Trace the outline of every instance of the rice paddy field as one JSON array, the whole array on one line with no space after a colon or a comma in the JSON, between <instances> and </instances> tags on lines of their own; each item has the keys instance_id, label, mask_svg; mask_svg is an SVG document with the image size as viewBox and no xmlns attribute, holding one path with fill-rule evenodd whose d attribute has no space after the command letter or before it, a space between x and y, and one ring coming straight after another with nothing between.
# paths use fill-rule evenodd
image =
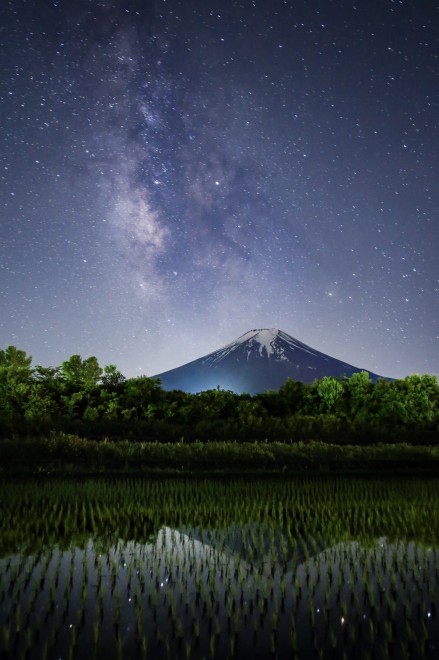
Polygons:
<instances>
[{"instance_id":1,"label":"rice paddy field","mask_svg":"<svg viewBox=\"0 0 439 660\"><path fill-rule=\"evenodd\" d=\"M162 479L4 480L0 482L0 645L2 658L234 658L438 658L439 652L439 482L433 479L404 478L368 479L334 477L281 479Z\"/></svg>"}]
</instances>

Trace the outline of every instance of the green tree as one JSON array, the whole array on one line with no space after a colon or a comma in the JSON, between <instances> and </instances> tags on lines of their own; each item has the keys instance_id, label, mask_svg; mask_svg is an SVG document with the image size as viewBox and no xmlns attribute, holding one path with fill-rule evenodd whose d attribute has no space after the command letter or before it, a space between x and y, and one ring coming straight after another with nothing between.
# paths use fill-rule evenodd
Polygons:
<instances>
[{"instance_id":1,"label":"green tree","mask_svg":"<svg viewBox=\"0 0 439 660\"><path fill-rule=\"evenodd\" d=\"M32 357L26 355L25 351L17 349L15 346L9 346L4 350L0 350L0 415L7 418L18 416L22 416L24 413L26 402L32 388L32 371L31 367Z\"/></svg>"},{"instance_id":2,"label":"green tree","mask_svg":"<svg viewBox=\"0 0 439 660\"><path fill-rule=\"evenodd\" d=\"M103 374L100 380L101 384L105 387L116 387L122 384L125 380L125 378L121 372L117 368L115 364L105 365Z\"/></svg>"},{"instance_id":3,"label":"green tree","mask_svg":"<svg viewBox=\"0 0 439 660\"><path fill-rule=\"evenodd\" d=\"M323 411L331 411L337 401L342 398L344 389L342 383L334 377L325 376L317 383L317 393L322 401Z\"/></svg>"},{"instance_id":4,"label":"green tree","mask_svg":"<svg viewBox=\"0 0 439 660\"><path fill-rule=\"evenodd\" d=\"M120 395L120 402L123 418L126 419L151 417L151 405L156 406L163 400L164 394L159 381L161 380L145 376L141 376L136 378L126 380L123 384Z\"/></svg>"},{"instance_id":5,"label":"green tree","mask_svg":"<svg viewBox=\"0 0 439 660\"><path fill-rule=\"evenodd\" d=\"M308 386L301 382L295 381L291 378L287 378L278 391L274 390L268 390L256 395L255 398L260 401L268 415L274 417L287 417L298 413L302 408L306 399Z\"/></svg>"},{"instance_id":6,"label":"green tree","mask_svg":"<svg viewBox=\"0 0 439 660\"><path fill-rule=\"evenodd\" d=\"M102 374L102 370L99 365L97 358L95 356L91 356L83 361L82 370L82 380L83 384L87 387L95 387L100 379Z\"/></svg>"},{"instance_id":7,"label":"green tree","mask_svg":"<svg viewBox=\"0 0 439 660\"><path fill-rule=\"evenodd\" d=\"M69 384L80 385L82 378L82 366L83 362L81 356L75 354L61 364L60 369L61 374L64 381Z\"/></svg>"},{"instance_id":8,"label":"green tree","mask_svg":"<svg viewBox=\"0 0 439 660\"><path fill-rule=\"evenodd\" d=\"M61 371L60 367L45 367L41 365L36 365L33 371L33 375L35 380L39 383L43 383L46 385L54 383L59 383L61 380Z\"/></svg>"},{"instance_id":9,"label":"green tree","mask_svg":"<svg viewBox=\"0 0 439 660\"><path fill-rule=\"evenodd\" d=\"M93 421L97 416L97 412L90 412L90 409L95 410L99 396L98 382L102 374L102 370L99 366L97 358L93 356L83 360L80 355L72 355L70 358L62 363L60 369L62 379L63 391L61 398L63 405L65 411L69 417L83 417L87 409L86 417L87 421Z\"/></svg>"},{"instance_id":10,"label":"green tree","mask_svg":"<svg viewBox=\"0 0 439 660\"><path fill-rule=\"evenodd\" d=\"M25 419L34 421L41 420L51 420L56 413L57 409L55 401L49 392L45 391L41 385L37 383L33 383L27 391L25 400L23 403L23 414Z\"/></svg>"},{"instance_id":11,"label":"green tree","mask_svg":"<svg viewBox=\"0 0 439 660\"><path fill-rule=\"evenodd\" d=\"M16 374L20 373L27 378L31 376L31 367L32 357L27 355L25 351L18 349L14 346L10 345L4 350L0 350L0 368L8 368Z\"/></svg>"},{"instance_id":12,"label":"green tree","mask_svg":"<svg viewBox=\"0 0 439 660\"><path fill-rule=\"evenodd\" d=\"M197 394L192 398L193 416L196 420L202 419L207 420L212 420L224 419L232 415L237 401L237 396L232 392L228 390L217 389L209 390Z\"/></svg>"},{"instance_id":13,"label":"green tree","mask_svg":"<svg viewBox=\"0 0 439 660\"><path fill-rule=\"evenodd\" d=\"M69 359L61 364L60 370L65 383L70 385L86 387L92 387L96 386L102 374L102 370L99 365L96 357L92 356L84 360L83 361L80 355L72 355Z\"/></svg>"},{"instance_id":14,"label":"green tree","mask_svg":"<svg viewBox=\"0 0 439 660\"><path fill-rule=\"evenodd\" d=\"M266 412L259 400L251 398L247 395L242 395L236 405L235 412L239 425L244 428L256 425L266 416Z\"/></svg>"},{"instance_id":15,"label":"green tree","mask_svg":"<svg viewBox=\"0 0 439 660\"><path fill-rule=\"evenodd\" d=\"M120 411L119 398L117 392L113 392L109 391L105 388L101 388L100 391L99 404L98 408L101 415L103 419L110 420L115 420L120 416Z\"/></svg>"},{"instance_id":16,"label":"green tree","mask_svg":"<svg viewBox=\"0 0 439 660\"><path fill-rule=\"evenodd\" d=\"M379 380L374 388L371 400L371 415L378 422L384 425L390 426L395 430L399 427L416 428L420 430L439 421L439 388L436 377L428 374L421 376L415 374L390 382Z\"/></svg>"},{"instance_id":17,"label":"green tree","mask_svg":"<svg viewBox=\"0 0 439 660\"><path fill-rule=\"evenodd\" d=\"M374 386L367 371L361 371L354 374L344 382L345 387L347 415L351 418L364 419L370 415L370 407Z\"/></svg>"}]
</instances>

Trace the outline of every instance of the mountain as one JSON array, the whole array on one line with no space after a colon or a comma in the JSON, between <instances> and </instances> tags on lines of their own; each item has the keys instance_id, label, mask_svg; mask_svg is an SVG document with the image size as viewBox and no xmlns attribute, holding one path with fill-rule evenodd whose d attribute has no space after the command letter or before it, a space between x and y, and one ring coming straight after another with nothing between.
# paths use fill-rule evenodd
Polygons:
<instances>
[{"instance_id":1,"label":"mountain","mask_svg":"<svg viewBox=\"0 0 439 660\"><path fill-rule=\"evenodd\" d=\"M333 358L310 347L278 329L256 329L247 332L234 341L220 349L186 364L155 376L161 380L162 386L165 390L177 389L192 393L218 388L243 393L255 394L270 389L278 389L288 377L306 383L328 376L349 376L363 370ZM381 377L376 374L369 372L371 378L374 382Z\"/></svg>"}]
</instances>

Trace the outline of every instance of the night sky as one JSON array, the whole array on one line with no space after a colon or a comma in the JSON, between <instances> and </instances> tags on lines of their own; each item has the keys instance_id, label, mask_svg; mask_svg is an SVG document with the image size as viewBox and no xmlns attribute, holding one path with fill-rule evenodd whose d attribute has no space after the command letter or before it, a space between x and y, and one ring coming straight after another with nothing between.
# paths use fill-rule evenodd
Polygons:
<instances>
[{"instance_id":1,"label":"night sky","mask_svg":"<svg viewBox=\"0 0 439 660\"><path fill-rule=\"evenodd\" d=\"M1 109L0 116L0 348L13 344L32 355L34 364L57 366L72 354L96 355L101 365L115 363L126 376L152 375L212 352L252 328L277 327L324 353L386 376L403 377L411 373L439 373L439 1L392 0L124 0L2 0L0 11Z\"/></svg>"}]
</instances>

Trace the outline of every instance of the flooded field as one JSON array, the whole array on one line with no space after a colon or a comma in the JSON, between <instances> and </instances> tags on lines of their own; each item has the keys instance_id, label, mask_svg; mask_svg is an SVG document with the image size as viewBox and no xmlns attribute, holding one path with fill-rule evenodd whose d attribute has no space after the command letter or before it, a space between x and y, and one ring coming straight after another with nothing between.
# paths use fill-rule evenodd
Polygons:
<instances>
[{"instance_id":1,"label":"flooded field","mask_svg":"<svg viewBox=\"0 0 439 660\"><path fill-rule=\"evenodd\" d=\"M223 658L239 656L257 658L353 658L437 658L439 653L439 483L433 480L395 479L304 478L279 480L110 480L1 482L0 487L0 647L4 657L22 658Z\"/></svg>"}]
</instances>

